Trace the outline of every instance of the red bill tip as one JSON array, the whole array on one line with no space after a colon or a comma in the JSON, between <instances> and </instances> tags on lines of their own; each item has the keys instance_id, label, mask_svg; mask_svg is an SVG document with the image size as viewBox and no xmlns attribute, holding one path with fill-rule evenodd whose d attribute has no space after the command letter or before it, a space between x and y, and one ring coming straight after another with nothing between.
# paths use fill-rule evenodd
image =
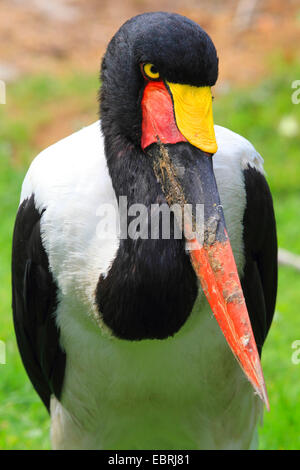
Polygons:
<instances>
[{"instance_id":1,"label":"red bill tip","mask_svg":"<svg viewBox=\"0 0 300 470\"><path fill-rule=\"evenodd\" d=\"M214 244L201 246L196 239L192 241L195 243L194 248L190 253L192 263L216 319L232 351L255 390L269 410L269 403L262 370L259 356L250 321L244 297L238 274L229 239L222 242L216 241Z\"/></svg>"}]
</instances>

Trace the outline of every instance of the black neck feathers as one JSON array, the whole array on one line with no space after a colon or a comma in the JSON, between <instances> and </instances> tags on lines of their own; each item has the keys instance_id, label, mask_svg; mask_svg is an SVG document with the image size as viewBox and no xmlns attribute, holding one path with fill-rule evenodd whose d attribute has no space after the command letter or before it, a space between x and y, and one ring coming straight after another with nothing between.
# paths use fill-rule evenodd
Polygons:
<instances>
[{"instance_id":1,"label":"black neck feathers","mask_svg":"<svg viewBox=\"0 0 300 470\"><path fill-rule=\"evenodd\" d=\"M146 205L149 224L147 238L131 238L121 239L118 251L107 276L99 279L96 295L97 304L104 322L112 330L114 335L121 338L131 340L139 340L149 338L162 339L175 334L185 322L191 311L197 295L197 280L188 255L185 251L185 244L184 239L174 239L174 221L171 212L170 225L170 239L163 239L160 226L158 239L152 239L150 217L152 204L166 204L166 200L156 179L148 157L139 149L124 138L106 135L105 140L106 153L108 166L117 199L121 196L127 196L128 207L136 203ZM133 216L128 216L127 227L132 222Z\"/></svg>"}]
</instances>

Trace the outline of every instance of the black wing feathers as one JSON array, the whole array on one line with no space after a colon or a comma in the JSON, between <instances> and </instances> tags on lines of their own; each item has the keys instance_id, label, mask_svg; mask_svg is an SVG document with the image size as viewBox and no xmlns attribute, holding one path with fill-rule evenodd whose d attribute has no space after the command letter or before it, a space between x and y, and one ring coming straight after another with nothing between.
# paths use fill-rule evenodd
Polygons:
<instances>
[{"instance_id":1,"label":"black wing feathers","mask_svg":"<svg viewBox=\"0 0 300 470\"><path fill-rule=\"evenodd\" d=\"M57 306L57 288L49 268L48 257L42 244L40 232L40 220L42 215L36 210L33 195L20 205L15 224L13 240L12 265L12 286L14 323L19 350L26 370L32 383L45 405L49 411L50 397L52 393L59 398L62 388L65 366L65 355L59 344L59 333L53 316Z\"/></svg>"},{"instance_id":2,"label":"black wing feathers","mask_svg":"<svg viewBox=\"0 0 300 470\"><path fill-rule=\"evenodd\" d=\"M245 185L247 198L247 203L243 221L244 229L244 236L245 256L246 262L244 270L244 275L241 281L250 318L258 349L260 353L270 327L273 317L275 308L277 289L277 244L276 225L271 194L267 183L263 175L259 171L249 166L244 172Z\"/></svg>"}]
</instances>

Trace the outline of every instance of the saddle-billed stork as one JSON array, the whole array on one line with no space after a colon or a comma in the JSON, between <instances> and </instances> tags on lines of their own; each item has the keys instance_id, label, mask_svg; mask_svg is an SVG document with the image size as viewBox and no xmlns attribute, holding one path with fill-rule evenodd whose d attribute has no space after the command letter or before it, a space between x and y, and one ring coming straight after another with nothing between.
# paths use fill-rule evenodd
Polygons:
<instances>
[{"instance_id":1,"label":"saddle-billed stork","mask_svg":"<svg viewBox=\"0 0 300 470\"><path fill-rule=\"evenodd\" d=\"M211 88L218 78L218 59L212 40L198 24L180 15L159 12L140 15L126 22L110 41L102 63L100 103L101 119L44 150L33 162L25 178L14 231L12 268L14 324L19 348L29 378L50 413L52 447L63 449L246 449L256 446L257 428L264 402L269 407L259 358L274 312L277 284L277 252L276 229L271 195L264 176L263 160L247 140L225 128L213 125ZM117 224L110 223L105 236L101 236L101 223L105 220L103 208L118 207L121 197L126 197L128 213L119 215L126 230L135 219L132 209L137 203L146 208L146 215L139 215L139 223L148 221L146 232L125 237ZM170 237L163 237L161 207L167 205L181 209L171 213ZM154 206L159 213L159 235L152 237L150 215ZM195 215L197 205L204 206L203 238ZM180 238L174 235L185 206L192 208L184 219Z\"/></svg>"}]
</instances>

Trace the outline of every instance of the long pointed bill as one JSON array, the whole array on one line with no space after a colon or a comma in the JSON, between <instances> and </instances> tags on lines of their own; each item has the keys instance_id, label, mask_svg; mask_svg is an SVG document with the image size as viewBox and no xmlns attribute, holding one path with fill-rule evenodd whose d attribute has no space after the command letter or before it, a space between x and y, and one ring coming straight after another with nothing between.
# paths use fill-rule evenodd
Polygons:
<instances>
[{"instance_id":1,"label":"long pointed bill","mask_svg":"<svg viewBox=\"0 0 300 470\"><path fill-rule=\"evenodd\" d=\"M232 251L228 238L225 242L216 242L210 246L206 245L202 246L195 239L196 246L190 254L193 266L216 319L231 349L254 388L269 410L269 404L263 375L259 357L246 306Z\"/></svg>"},{"instance_id":2,"label":"long pointed bill","mask_svg":"<svg viewBox=\"0 0 300 470\"><path fill-rule=\"evenodd\" d=\"M232 351L255 390L269 410L269 404L258 352L229 239L212 165L212 150L216 151L216 144L212 125L211 96L206 87L198 88L200 96L197 96L197 88L185 85L165 84L161 82L150 82L145 91L142 103L143 117L143 130L142 145L152 160L154 171L169 205L179 204L182 212L180 220L184 220L183 230L188 243L191 262L216 319ZM203 228L197 219L197 208L200 204L204 209ZM202 110L202 119L200 129L196 114ZM158 115L154 110L158 103L158 95L160 107ZM192 209L186 211L186 206Z\"/></svg>"}]
</instances>

